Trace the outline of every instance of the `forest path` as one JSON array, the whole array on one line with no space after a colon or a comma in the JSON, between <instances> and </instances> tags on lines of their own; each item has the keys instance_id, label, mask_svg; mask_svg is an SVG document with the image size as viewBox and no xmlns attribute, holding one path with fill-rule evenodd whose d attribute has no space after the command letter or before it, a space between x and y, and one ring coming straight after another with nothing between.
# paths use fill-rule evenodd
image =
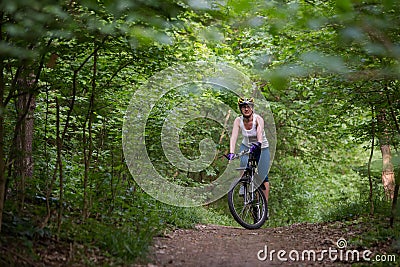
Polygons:
<instances>
[{"instance_id":1,"label":"forest path","mask_svg":"<svg viewBox=\"0 0 400 267\"><path fill-rule=\"evenodd\" d=\"M359 234L363 227L336 222L337 223L321 223L317 224L303 223L285 227L271 228L265 228L254 230L214 225L198 225L193 229L188 230L179 229L163 237L156 237L150 252L150 263L146 266L205 266L209 267L216 266L288 266L351 266L350 262L346 260L345 251L358 249L362 259L363 248L347 247L341 250L343 255L341 256L337 241L344 242ZM280 258L287 258L287 261L279 260L278 250L284 250L287 254L281 254ZM290 261L289 256L296 258L298 254L300 261ZM316 257L312 257L311 251L315 251ZM323 249L327 251L321 257ZM303 252L305 260L301 261ZM350 254L347 259L353 259ZM331 256L327 253L331 250ZM323 261L317 260L323 257ZM331 261L336 257L336 261Z\"/></svg>"}]
</instances>

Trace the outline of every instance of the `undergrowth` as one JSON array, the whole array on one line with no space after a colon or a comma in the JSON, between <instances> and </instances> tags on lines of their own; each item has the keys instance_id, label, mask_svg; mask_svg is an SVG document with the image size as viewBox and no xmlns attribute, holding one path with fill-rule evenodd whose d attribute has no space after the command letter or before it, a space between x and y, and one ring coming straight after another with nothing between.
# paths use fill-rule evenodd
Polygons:
<instances>
[{"instance_id":1,"label":"undergrowth","mask_svg":"<svg viewBox=\"0 0 400 267\"><path fill-rule=\"evenodd\" d=\"M135 196L126 195L116 208L110 212L98 212L85 219L77 212L68 210L67 203L60 232L57 231L57 219L55 214L51 219L49 224L44 227L39 227L46 213L43 204L25 202L25 207L21 212L8 200L8 211L4 215L2 234L0 240L0 266L30 266L41 263L44 257L48 257L48 262L44 261L46 266L57 265L81 265L88 266L129 264L139 261L146 261L149 246L155 236L162 236L177 228L191 228L198 224L222 224L229 225L232 221L228 216L211 208L202 207L186 208L171 206L157 201L143 193L137 192ZM44 254L64 255L59 258ZM56 244L50 251L48 244Z\"/></svg>"},{"instance_id":2,"label":"undergrowth","mask_svg":"<svg viewBox=\"0 0 400 267\"><path fill-rule=\"evenodd\" d=\"M77 206L63 202L64 211L60 232L58 228L56 212L44 227L40 227L46 214L44 202L27 201L22 211L14 204L17 200L7 199L3 222L3 227L0 239L0 266L30 266L44 262L46 266L57 265L81 265L88 266L128 264L147 260L149 246L155 236L162 236L177 228L192 228L197 224L214 224L239 227L229 212L226 196L215 202L203 207L184 208L163 204L138 189L133 193L129 190L117 197L112 207L97 202L96 210L83 219L80 210L70 208ZM372 246L374 242L392 242L387 246L396 250L400 245L398 220L393 228L388 227L388 219L390 215L390 204L385 200L379 174L373 173L374 216L371 216L367 179L361 168L347 169L329 168L330 163L316 165L294 159L278 162L270 174L271 190L269 204L270 218L263 227L278 227L300 222L346 222L353 224L371 225L370 229L364 227L365 231L351 242L367 247ZM58 203L53 203L52 209L56 211Z\"/></svg>"}]
</instances>

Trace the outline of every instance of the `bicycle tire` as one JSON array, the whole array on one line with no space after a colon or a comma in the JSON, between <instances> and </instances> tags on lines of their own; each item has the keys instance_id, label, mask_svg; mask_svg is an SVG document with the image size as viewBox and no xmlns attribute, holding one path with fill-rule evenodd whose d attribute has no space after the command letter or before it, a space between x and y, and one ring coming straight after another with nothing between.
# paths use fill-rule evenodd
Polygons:
<instances>
[{"instance_id":1,"label":"bicycle tire","mask_svg":"<svg viewBox=\"0 0 400 267\"><path fill-rule=\"evenodd\" d=\"M257 187L254 191L255 197L257 200L250 203L245 203L245 195L249 201L250 194L249 190L245 189L246 194L242 196L239 191L241 186L248 188L250 187L249 179L242 178L234 185L228 193L228 205L231 213L235 220L242 226L247 229L257 229L261 227L265 222L267 218L268 211L268 207L267 202L265 196L260 187ZM259 211L260 216L255 219L254 212L254 208L258 206L260 208Z\"/></svg>"}]
</instances>

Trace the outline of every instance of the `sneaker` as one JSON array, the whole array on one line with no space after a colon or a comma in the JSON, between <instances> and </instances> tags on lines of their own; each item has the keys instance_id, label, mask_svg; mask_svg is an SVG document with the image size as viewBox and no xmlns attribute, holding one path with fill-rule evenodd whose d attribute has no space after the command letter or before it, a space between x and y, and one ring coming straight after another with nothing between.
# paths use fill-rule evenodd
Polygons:
<instances>
[{"instance_id":1,"label":"sneaker","mask_svg":"<svg viewBox=\"0 0 400 267\"><path fill-rule=\"evenodd\" d=\"M239 189L239 196L243 196L244 194L244 187L242 184Z\"/></svg>"}]
</instances>

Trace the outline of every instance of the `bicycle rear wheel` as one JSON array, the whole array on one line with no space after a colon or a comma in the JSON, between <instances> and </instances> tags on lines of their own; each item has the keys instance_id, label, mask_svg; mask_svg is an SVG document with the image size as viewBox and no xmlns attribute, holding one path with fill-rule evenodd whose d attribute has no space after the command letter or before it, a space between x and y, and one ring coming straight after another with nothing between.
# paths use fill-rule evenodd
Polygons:
<instances>
[{"instance_id":1,"label":"bicycle rear wheel","mask_svg":"<svg viewBox=\"0 0 400 267\"><path fill-rule=\"evenodd\" d=\"M257 229L261 227L265 222L267 218L268 209L267 204L264 193L262 192L261 188L257 187L252 193L251 190L251 185L248 179L243 178L238 181L232 188L228 193L228 203L230 211L236 221L242 226L247 229Z\"/></svg>"}]
</instances>

